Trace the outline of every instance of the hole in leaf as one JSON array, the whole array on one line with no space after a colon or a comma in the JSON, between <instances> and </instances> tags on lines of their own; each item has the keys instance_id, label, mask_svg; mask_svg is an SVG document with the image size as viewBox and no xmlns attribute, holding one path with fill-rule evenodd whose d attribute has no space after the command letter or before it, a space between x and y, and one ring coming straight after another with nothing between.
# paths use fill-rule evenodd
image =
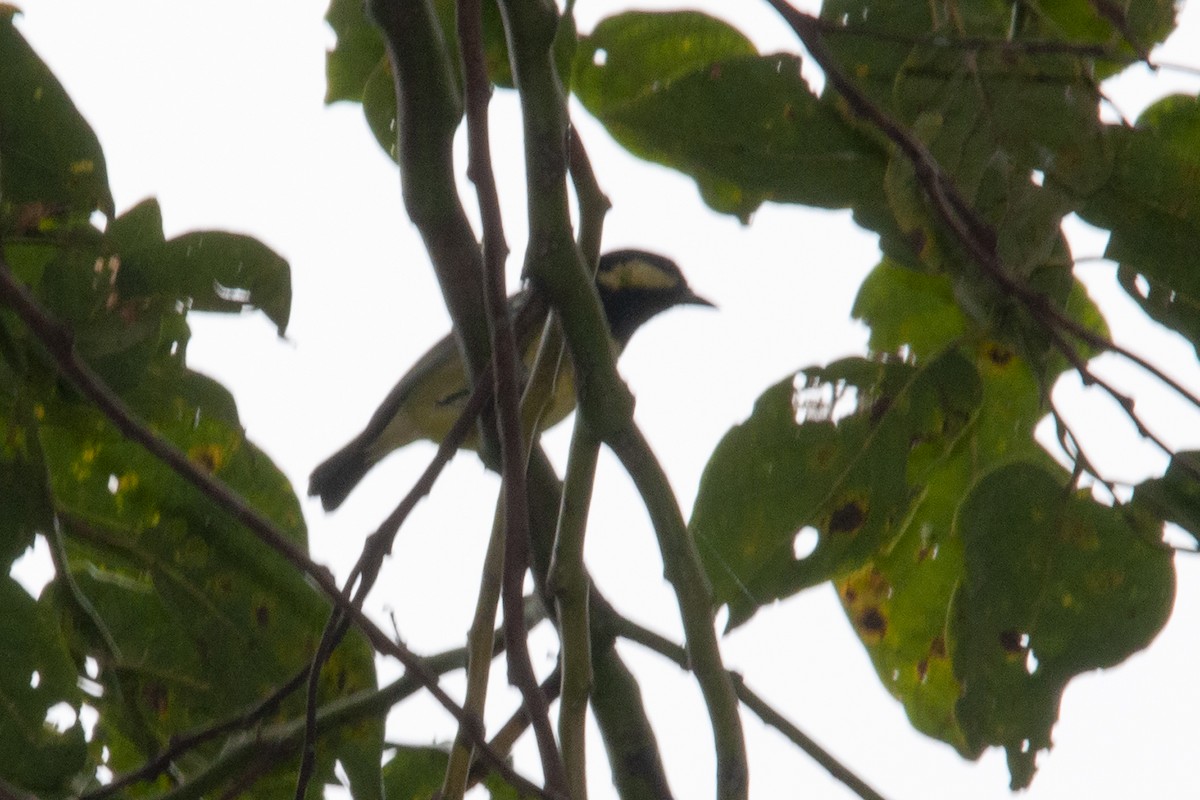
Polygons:
<instances>
[{"instance_id":1,"label":"hole in leaf","mask_svg":"<svg viewBox=\"0 0 1200 800\"><path fill-rule=\"evenodd\" d=\"M52 727L61 734L74 726L78 718L75 709L69 704L65 702L59 702L47 709L45 720L45 724Z\"/></svg>"},{"instance_id":2,"label":"hole in leaf","mask_svg":"<svg viewBox=\"0 0 1200 800\"><path fill-rule=\"evenodd\" d=\"M1033 184L1040 187L1044 185L1045 174L1040 170L1031 170L1031 180Z\"/></svg>"},{"instance_id":3,"label":"hole in leaf","mask_svg":"<svg viewBox=\"0 0 1200 800\"><path fill-rule=\"evenodd\" d=\"M1150 286L1148 281L1144 275L1138 274L1134 280L1134 287L1137 292L1143 299L1148 298L1150 291Z\"/></svg>"},{"instance_id":4,"label":"hole in leaf","mask_svg":"<svg viewBox=\"0 0 1200 800\"><path fill-rule=\"evenodd\" d=\"M858 388L843 381L833 383L812 381L797 389L792 403L796 413L796 422L801 425L807 421L837 423L842 419L855 413L859 408Z\"/></svg>"},{"instance_id":5,"label":"hole in leaf","mask_svg":"<svg viewBox=\"0 0 1200 800\"><path fill-rule=\"evenodd\" d=\"M113 474L109 474L107 482L107 489L110 494L115 495L120 487L120 481L117 475Z\"/></svg>"},{"instance_id":6,"label":"hole in leaf","mask_svg":"<svg viewBox=\"0 0 1200 800\"><path fill-rule=\"evenodd\" d=\"M41 680L40 671L34 670L31 675L30 682L30 688L36 689L40 684Z\"/></svg>"},{"instance_id":7,"label":"hole in leaf","mask_svg":"<svg viewBox=\"0 0 1200 800\"><path fill-rule=\"evenodd\" d=\"M793 541L793 553L796 560L802 560L809 557L816 549L819 543L819 534L816 528L812 526L806 526L797 533Z\"/></svg>"},{"instance_id":8,"label":"hole in leaf","mask_svg":"<svg viewBox=\"0 0 1200 800\"><path fill-rule=\"evenodd\" d=\"M85 673L89 678L94 679L98 676L99 670L99 666L97 660L93 657L89 656L85 658L84 667Z\"/></svg>"},{"instance_id":9,"label":"hole in leaf","mask_svg":"<svg viewBox=\"0 0 1200 800\"><path fill-rule=\"evenodd\" d=\"M99 713L96 708L89 705L84 705L80 707L79 716L79 721L84 730L85 740L90 741L93 739L96 725L99 719Z\"/></svg>"},{"instance_id":10,"label":"hole in leaf","mask_svg":"<svg viewBox=\"0 0 1200 800\"><path fill-rule=\"evenodd\" d=\"M607 61L607 51L603 49L597 49L593 55L593 65L595 66L602 67L606 65Z\"/></svg>"},{"instance_id":11,"label":"hole in leaf","mask_svg":"<svg viewBox=\"0 0 1200 800\"><path fill-rule=\"evenodd\" d=\"M1034 651L1031 648L1027 653L1025 665L1026 671L1029 675L1034 675L1037 671L1039 664L1038 660L1035 655Z\"/></svg>"}]
</instances>

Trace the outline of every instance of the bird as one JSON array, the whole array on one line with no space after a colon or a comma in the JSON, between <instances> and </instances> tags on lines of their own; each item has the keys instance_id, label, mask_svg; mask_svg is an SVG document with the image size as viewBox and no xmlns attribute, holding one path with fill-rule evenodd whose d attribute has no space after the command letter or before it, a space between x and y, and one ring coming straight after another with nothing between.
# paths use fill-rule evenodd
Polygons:
<instances>
[{"instance_id":1,"label":"bird","mask_svg":"<svg viewBox=\"0 0 1200 800\"><path fill-rule=\"evenodd\" d=\"M420 439L440 442L456 421L469 397L468 384L460 353L451 334L434 344L399 380L358 435L312 471L308 494L319 498L326 512L338 508L371 468L394 451ZM600 257L594 281L618 356L639 327L658 314L677 305L715 306L692 291L679 267L667 257L637 249L623 249L606 253ZM542 417L542 428L549 428L566 417L575 407L574 383L564 374L545 392L553 394ZM509 312L514 318L532 302L531 290L525 288L508 299ZM527 369L532 362L539 338L533 325L521 339ZM473 440L463 445L473 450Z\"/></svg>"}]
</instances>

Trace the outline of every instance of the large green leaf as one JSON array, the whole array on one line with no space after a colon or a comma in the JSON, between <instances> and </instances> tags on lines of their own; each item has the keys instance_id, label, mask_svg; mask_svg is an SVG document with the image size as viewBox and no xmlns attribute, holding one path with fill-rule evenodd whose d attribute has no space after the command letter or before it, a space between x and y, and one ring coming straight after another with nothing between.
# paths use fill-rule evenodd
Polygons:
<instances>
[{"instance_id":1,"label":"large green leaf","mask_svg":"<svg viewBox=\"0 0 1200 800\"><path fill-rule=\"evenodd\" d=\"M1153 317L1187 338L1200 354L1200 271L1196 264L1196 253L1200 251L1200 102L1194 97L1176 96L1163 99L1146 110L1134 129L1113 126L1108 132L1114 154L1110 180L1088 197L1079 214L1090 223L1112 230L1105 256L1119 262L1122 287Z\"/></svg>"},{"instance_id":2,"label":"large green leaf","mask_svg":"<svg viewBox=\"0 0 1200 800\"><path fill-rule=\"evenodd\" d=\"M288 678L313 655L329 606L293 567L137 445L124 438L95 411L68 403L48 405L41 433L56 502L65 516L72 574L94 611L94 618L81 621L75 647L97 658L106 694L96 701L100 714L96 737L109 748L111 769L121 771L136 766L176 733L201 727L247 709ZM304 530L298 502L283 474L220 415L163 390L150 424L188 454L192 461L224 481L303 544ZM375 686L372 652L361 636L351 636L335 653L324 673L321 696L328 699ZM208 747L190 758L195 769L216 752ZM65 614L73 608L64 586L57 590ZM281 713L300 713L294 699ZM371 735L370 726L363 726L358 737Z\"/></svg>"},{"instance_id":3,"label":"large green leaf","mask_svg":"<svg viewBox=\"0 0 1200 800\"><path fill-rule=\"evenodd\" d=\"M915 482L917 495L910 512L898 526L898 536L855 571L835 582L848 618L868 652L884 686L903 704L914 728L955 746L965 757L977 757L982 748L978 743L969 743L959 723L955 708L963 687L953 671L955 632L948 627L952 597L963 576L962 540L953 533L954 520L974 481L999 465L1019 459L1038 462L1058 474L1062 472L1033 439L1033 431L1043 413L1037 382L1025 360L995 342L984 340L970 348L960 345L959 354L973 361L982 389L979 406L951 453L923 470L909 469L923 476ZM911 309L913 320L928 317L937 307L929 303L909 302L902 292L897 305ZM902 312L892 312L899 330L906 330Z\"/></svg>"},{"instance_id":4,"label":"large green leaf","mask_svg":"<svg viewBox=\"0 0 1200 800\"><path fill-rule=\"evenodd\" d=\"M815 97L799 74L799 60L787 55L758 57L747 39L723 22L694 12L655 14L630 12L604 21L581 42L576 59L574 88L581 101L629 151L674 168L693 176L706 202L715 209L745 218L765 200L805 203L829 208L848 207L881 179L884 158L873 142L846 125L835 111Z\"/></svg>"},{"instance_id":5,"label":"large green leaf","mask_svg":"<svg viewBox=\"0 0 1200 800\"><path fill-rule=\"evenodd\" d=\"M114 220L106 233L105 250L119 259L114 286L119 294L143 298L159 296L189 302L193 310L235 312L250 308L259 308L277 325L280 335L285 331L290 313L291 301L290 269L287 261L252 237L217 231L188 232L168 241L164 240L161 213L156 199L148 199Z\"/></svg>"},{"instance_id":6,"label":"large green leaf","mask_svg":"<svg viewBox=\"0 0 1200 800\"><path fill-rule=\"evenodd\" d=\"M0 222L0 232L39 229L50 218L86 219L95 210L112 213L113 201L108 185L104 157L97 138L59 82L12 24L16 10L11 6L0 6L0 64L5 65L0 75Z\"/></svg>"},{"instance_id":7,"label":"large green leaf","mask_svg":"<svg viewBox=\"0 0 1200 800\"><path fill-rule=\"evenodd\" d=\"M974 414L980 399L979 378L970 362L952 352L919 368L902 363L846 359L823 369L806 369L799 391L792 377L767 390L759 399L749 420L728 432L714 452L702 478L690 525L714 588L715 602L730 605L730 626L745 622L760 606L859 567L898 534L924 475L945 456ZM794 540L806 528L818 538L813 552L798 558L794 553Z\"/></svg>"},{"instance_id":8,"label":"large green leaf","mask_svg":"<svg viewBox=\"0 0 1200 800\"><path fill-rule=\"evenodd\" d=\"M956 676L965 689L955 709L970 750L997 744L1007 750L1013 789L1027 787L1035 770L1037 753L1050 746L1050 735L1066 683L1081 672L1112 666L1148 644L1164 625L1173 604L1175 580L1171 554L1159 541L1160 531L1117 508L1101 506L1087 496L1075 493L1041 466L1017 462L995 471L975 485L955 519L955 532L963 541L965 570L950 619L956 642L952 655Z\"/></svg>"}]
</instances>

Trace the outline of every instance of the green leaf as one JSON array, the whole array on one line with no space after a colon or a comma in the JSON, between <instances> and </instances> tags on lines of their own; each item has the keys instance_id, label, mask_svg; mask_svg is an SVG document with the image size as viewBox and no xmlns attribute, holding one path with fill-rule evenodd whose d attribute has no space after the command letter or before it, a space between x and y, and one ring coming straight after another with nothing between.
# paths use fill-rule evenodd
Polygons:
<instances>
[{"instance_id":1,"label":"green leaf","mask_svg":"<svg viewBox=\"0 0 1200 800\"><path fill-rule=\"evenodd\" d=\"M616 107L655 93L671 83L696 71L707 71L714 63L742 56L756 56L757 52L750 40L726 22L700 12L679 11L675 12L628 12L601 20L591 34L582 38L577 52L573 88L586 107L599 117Z\"/></svg>"},{"instance_id":2,"label":"green leaf","mask_svg":"<svg viewBox=\"0 0 1200 800\"><path fill-rule=\"evenodd\" d=\"M0 62L5 66L0 81L0 190L0 231L40 229L49 217L85 220L96 209L110 215L114 205L107 179L105 161L97 137L45 63L32 50L13 24L15 8L0 6Z\"/></svg>"},{"instance_id":3,"label":"green leaf","mask_svg":"<svg viewBox=\"0 0 1200 800\"><path fill-rule=\"evenodd\" d=\"M12 577L0 576L0 650L0 779L40 796L65 794L76 776L83 770L87 750L82 726L77 719L60 732L47 723L47 711L65 702L77 715L82 701L75 668L56 620L48 608L38 604Z\"/></svg>"},{"instance_id":4,"label":"green leaf","mask_svg":"<svg viewBox=\"0 0 1200 800\"><path fill-rule=\"evenodd\" d=\"M263 244L248 236L218 231L192 232L164 241L161 214L156 199L144 201L113 221L106 235L105 251L117 258L115 289L125 297L162 297L189 302L191 308L203 311L239 312L247 308L260 308L277 326L280 336L285 331L290 314L291 294L290 268L287 261Z\"/></svg>"},{"instance_id":5,"label":"green leaf","mask_svg":"<svg viewBox=\"0 0 1200 800\"><path fill-rule=\"evenodd\" d=\"M37 439L36 415L28 396L17 390L18 383L13 372L5 363L0 349L0 460L0 574L7 575L13 562L34 544L36 534L52 532L53 518L48 498L46 473Z\"/></svg>"},{"instance_id":6,"label":"green leaf","mask_svg":"<svg viewBox=\"0 0 1200 800\"><path fill-rule=\"evenodd\" d=\"M953 352L918 368L902 363L846 359L823 369L807 369L799 392L790 377L761 395L749 420L727 432L704 471L690 525L714 588L715 603L730 605L730 627L746 621L760 606L858 568L898 534L920 480L948 453L979 405L979 379L971 364ZM794 555L794 538L807 527L818 537L815 550L800 559Z\"/></svg>"},{"instance_id":7,"label":"green leaf","mask_svg":"<svg viewBox=\"0 0 1200 800\"><path fill-rule=\"evenodd\" d=\"M720 21L692 12L668 14L629 13L603 21L592 35L582 40L576 59L574 89L583 103L622 145L638 156L678 169L694 178L705 201L716 210L745 218L765 200L803 203L832 208L846 207L881 180L884 159L872 142L846 125L833 109L817 100L799 74L799 60L789 55L758 57L741 34Z\"/></svg>"},{"instance_id":8,"label":"green leaf","mask_svg":"<svg viewBox=\"0 0 1200 800\"><path fill-rule=\"evenodd\" d=\"M969 456L961 451L929 478L894 544L881 550L866 564L835 582L845 613L866 649L884 687L903 704L911 724L917 730L954 746L964 757L976 757L979 753L970 751L955 715L955 705L962 691L950 661L951 633L946 629L951 598L962 575L962 542L951 534L951 525L973 472Z\"/></svg>"},{"instance_id":9,"label":"green leaf","mask_svg":"<svg viewBox=\"0 0 1200 800\"><path fill-rule=\"evenodd\" d=\"M383 768L385 795L391 800L431 800L440 792L448 763L448 754L444 749L433 747L406 746L396 748L394 756Z\"/></svg>"},{"instance_id":10,"label":"green leaf","mask_svg":"<svg viewBox=\"0 0 1200 800\"><path fill-rule=\"evenodd\" d=\"M439 795L445 775L448 762L448 752L442 748L430 746L400 746L395 748L393 757L383 768L385 795L390 800L431 800ZM482 782L492 800L518 800L523 796L494 773L490 773Z\"/></svg>"},{"instance_id":11,"label":"green leaf","mask_svg":"<svg viewBox=\"0 0 1200 800\"><path fill-rule=\"evenodd\" d=\"M1133 509L1147 513L1154 519L1174 523L1187 532L1200 544L1200 451L1183 451L1174 454L1164 475L1160 478L1145 480L1136 487L1130 504Z\"/></svg>"},{"instance_id":12,"label":"green leaf","mask_svg":"<svg viewBox=\"0 0 1200 800\"><path fill-rule=\"evenodd\" d=\"M327 53L326 64L327 87L325 101L328 105L343 100L361 103L370 129L383 150L395 161L397 107L391 68L382 34L368 18L362 0L332 0L325 18L338 37L334 48ZM514 86L501 14L496 0L482 0L482 22L484 57L489 77L494 85L505 88ZM461 88L462 82L456 23L455 0L434 0L433 7L444 39L456 82ZM555 41L555 61L564 84L568 84L575 43L573 16L565 15L560 19L558 35Z\"/></svg>"},{"instance_id":13,"label":"green leaf","mask_svg":"<svg viewBox=\"0 0 1200 800\"><path fill-rule=\"evenodd\" d=\"M335 46L326 53L326 90L325 101L328 105L341 100L362 102L365 86L370 75L381 61L385 60L385 45L379 29L366 17L363 0L331 0L325 18L336 37Z\"/></svg>"},{"instance_id":14,"label":"green leaf","mask_svg":"<svg viewBox=\"0 0 1200 800\"><path fill-rule=\"evenodd\" d=\"M1187 338L1200 354L1200 270L1196 270L1195 255L1200 249L1200 102L1194 97L1177 95L1158 101L1143 113L1135 130L1114 126L1107 132L1113 148L1113 169L1109 181L1088 197L1079 214L1090 223L1112 230L1105 256L1119 262L1121 284L1149 315Z\"/></svg>"},{"instance_id":15,"label":"green leaf","mask_svg":"<svg viewBox=\"0 0 1200 800\"><path fill-rule=\"evenodd\" d=\"M97 639L91 620L79 620L77 648L99 660L105 695L96 701L101 716L96 738L110 749L113 770L135 767L177 733L207 725L250 708L299 669L312 654L328 615L328 604L291 565L137 445L122 437L98 412L62 401L47 406L40 433L56 502L66 519L71 572L109 635ZM267 515L303 546L305 534L298 500L284 474L231 423L228 396L207 378L184 382L179 394L172 385L148 386L139 398L151 426ZM376 686L370 647L355 633L338 648L323 672L321 694L323 700ZM379 732L366 724L346 740L346 748L380 747ZM217 753L215 745L196 754L189 764L196 769ZM292 698L280 712L292 717L302 713L303 698ZM75 611L58 587L64 614Z\"/></svg>"},{"instance_id":16,"label":"green leaf","mask_svg":"<svg viewBox=\"0 0 1200 800\"><path fill-rule=\"evenodd\" d=\"M955 302L951 280L946 275L933 275L906 268L885 258L867 277L860 288L851 313L871 327L870 348L875 353L898 353L907 347L918 360L930 358L967 332L969 322Z\"/></svg>"},{"instance_id":17,"label":"green leaf","mask_svg":"<svg viewBox=\"0 0 1200 800\"><path fill-rule=\"evenodd\" d=\"M902 703L914 728L954 746L964 757L977 758L982 747L968 742L954 710L963 688L953 672L954 631L948 629L952 597L963 576L962 540L953 533L954 519L975 480L1000 465L1018 459L1040 462L1057 474L1063 473L1032 438L1043 411L1037 382L1024 359L994 341L982 340L972 347L960 346L959 355L973 362L981 389L980 403L947 457L920 460L910 456L908 467L916 496L909 513L898 523L896 540L877 550L860 568L834 581L847 616L867 651L884 687ZM901 293L897 304L905 305L905 296ZM927 313L918 306L915 317Z\"/></svg>"},{"instance_id":18,"label":"green leaf","mask_svg":"<svg viewBox=\"0 0 1200 800\"><path fill-rule=\"evenodd\" d=\"M1158 532L1136 522L1134 515L1098 504L1086 495L1075 494L1039 465L1016 463L998 469L975 485L957 516L955 531L963 540L965 573L955 600L951 622L956 644L952 654L956 676L965 688L956 710L970 750L997 744L1007 750L1013 789L1029 786L1040 750L1048 748L1063 690L1072 677L1086 671L1113 666L1150 643L1167 620L1173 603L1175 579L1170 552L1158 543Z\"/></svg>"}]
</instances>

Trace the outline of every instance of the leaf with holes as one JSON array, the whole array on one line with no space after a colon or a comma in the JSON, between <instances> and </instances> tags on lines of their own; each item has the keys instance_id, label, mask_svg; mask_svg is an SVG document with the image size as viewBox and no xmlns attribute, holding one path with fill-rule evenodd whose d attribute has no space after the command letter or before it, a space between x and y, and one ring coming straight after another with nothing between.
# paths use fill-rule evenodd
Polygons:
<instances>
[{"instance_id":1,"label":"leaf with holes","mask_svg":"<svg viewBox=\"0 0 1200 800\"><path fill-rule=\"evenodd\" d=\"M948 626L952 597L963 576L962 542L951 531L962 501L979 476L1016 458L1038 461L1057 473L1062 473L1032 437L1042 413L1035 377L1021 357L989 340L970 347L960 346L957 353L974 364L981 391L978 407L948 456L938 454L922 463L916 450L909 464L909 472L922 477L914 481L916 498L908 515L898 524L896 540L876 553L858 569L835 581L846 614L867 651L884 687L902 703L914 728L954 746L966 757L977 757L979 748L968 742L956 716L956 704L963 688L954 674L950 657L954 649L954 633ZM915 319L927 318L937 304L905 303ZM904 329L903 315L892 323Z\"/></svg>"},{"instance_id":2,"label":"leaf with holes","mask_svg":"<svg viewBox=\"0 0 1200 800\"><path fill-rule=\"evenodd\" d=\"M953 352L922 366L851 359L804 371L800 389L790 377L761 395L749 420L727 433L705 468L690 525L714 588L716 603L729 605L731 627L746 621L760 606L859 567L896 535L925 472L946 455L977 409L980 383L972 365ZM808 527L818 532L815 549L801 557L794 553L796 535Z\"/></svg>"},{"instance_id":3,"label":"leaf with holes","mask_svg":"<svg viewBox=\"0 0 1200 800\"><path fill-rule=\"evenodd\" d=\"M955 675L965 690L955 709L970 751L994 744L1006 749L1013 789L1028 787L1035 771L1037 754L1048 747L1065 684L1082 672L1115 665L1150 643L1165 623L1173 604L1175 579L1171 553L1160 542L1161 531L1121 509L1099 505L1087 495L1073 492L1043 467L1030 463L1013 463L991 473L972 489L956 519L955 532L963 541L965 574L954 601L950 625L956 641L952 654Z\"/></svg>"},{"instance_id":4,"label":"leaf with holes","mask_svg":"<svg viewBox=\"0 0 1200 800\"><path fill-rule=\"evenodd\" d=\"M70 651L51 608L36 601L13 579L4 574L0 579L0 651L0 766L0 779L39 796L62 796L68 793L84 766L87 748L83 728L77 717L82 697ZM48 711L65 706L73 709L75 720L61 730L47 723Z\"/></svg>"}]
</instances>

